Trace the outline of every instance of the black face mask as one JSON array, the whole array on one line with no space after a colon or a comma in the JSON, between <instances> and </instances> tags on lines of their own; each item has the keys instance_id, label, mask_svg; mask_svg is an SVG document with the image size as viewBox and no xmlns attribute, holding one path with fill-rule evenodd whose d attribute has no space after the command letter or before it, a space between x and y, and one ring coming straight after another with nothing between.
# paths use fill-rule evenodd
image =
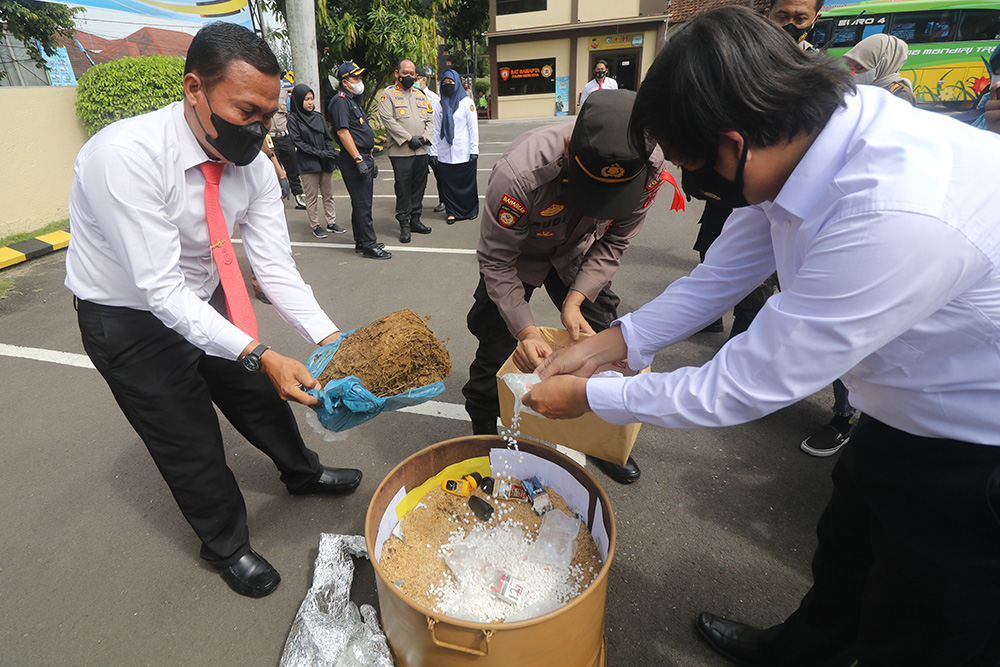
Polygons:
<instances>
[{"instance_id":1,"label":"black face mask","mask_svg":"<svg viewBox=\"0 0 1000 667\"><path fill-rule=\"evenodd\" d=\"M803 41L811 31L811 26L804 28L799 28L794 25L794 23L789 23L782 26L781 27L786 33L790 35L797 44Z\"/></svg>"},{"instance_id":2,"label":"black face mask","mask_svg":"<svg viewBox=\"0 0 1000 667\"><path fill-rule=\"evenodd\" d=\"M205 97L211 112L210 120L217 133L215 138L209 136L197 114L198 122L205 134L205 139L222 157L238 166L247 166L256 158L260 151L267 133L267 128L262 121L255 121L245 125L237 125L229 122L214 113L206 91Z\"/></svg>"},{"instance_id":3,"label":"black face mask","mask_svg":"<svg viewBox=\"0 0 1000 667\"><path fill-rule=\"evenodd\" d=\"M719 203L732 208L744 207L750 205L743 193L744 184L743 179L749 144L744 137L744 146L735 181L730 181L726 179L714 169L714 161L707 161L705 165L693 171L682 167L682 188L689 196L697 199L718 201Z\"/></svg>"},{"instance_id":4,"label":"black face mask","mask_svg":"<svg viewBox=\"0 0 1000 667\"><path fill-rule=\"evenodd\" d=\"M411 76L404 76L400 78L400 83L404 89L408 89L412 87L415 81L415 77Z\"/></svg>"},{"instance_id":5,"label":"black face mask","mask_svg":"<svg viewBox=\"0 0 1000 667\"><path fill-rule=\"evenodd\" d=\"M442 94L449 97L455 93L456 87L456 83L443 83L441 86L441 90Z\"/></svg>"},{"instance_id":6,"label":"black face mask","mask_svg":"<svg viewBox=\"0 0 1000 667\"><path fill-rule=\"evenodd\" d=\"M597 79L601 79L605 78L606 74L606 72L600 71L596 71L594 72L596 80Z\"/></svg>"}]
</instances>

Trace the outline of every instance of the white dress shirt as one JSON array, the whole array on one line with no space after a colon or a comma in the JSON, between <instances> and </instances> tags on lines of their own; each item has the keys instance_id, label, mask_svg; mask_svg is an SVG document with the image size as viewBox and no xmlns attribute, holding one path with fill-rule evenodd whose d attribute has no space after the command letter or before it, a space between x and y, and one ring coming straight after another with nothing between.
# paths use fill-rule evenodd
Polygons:
<instances>
[{"instance_id":1,"label":"white dress shirt","mask_svg":"<svg viewBox=\"0 0 1000 667\"><path fill-rule=\"evenodd\" d=\"M197 347L214 356L235 360L252 339L218 313L207 303L220 282L210 252L204 195L206 182L199 165L209 159L184 119L181 101L156 111L112 124L90 139L77 156L69 206L71 238L66 259L66 286L80 299L150 312ZM259 282L283 319L314 344L337 330L295 268L276 176L269 160L261 154L245 168L226 164L220 183L220 203L230 235L238 222L246 254Z\"/></svg>"},{"instance_id":2,"label":"white dress shirt","mask_svg":"<svg viewBox=\"0 0 1000 667\"><path fill-rule=\"evenodd\" d=\"M846 382L854 406L889 425L916 435L1000 446L1000 187L1000 137L914 107L883 90L863 85L830 120L772 202L736 210L726 222L722 233L692 274L671 284L659 297L618 322L627 345L630 368L648 366L655 352L696 332L722 314L776 269L782 291L770 298L747 331L729 342L704 366L621 379L590 379L586 393L593 411L612 424L639 421L680 428L746 423L803 399L840 377Z\"/></svg>"},{"instance_id":3,"label":"white dress shirt","mask_svg":"<svg viewBox=\"0 0 1000 667\"><path fill-rule=\"evenodd\" d=\"M453 115L454 127L453 143L449 144L442 135L442 119L443 107L439 107L440 111L434 114L434 138L430 154L437 156L439 161L448 164L462 164L468 162L473 154L479 155L479 143L478 116L474 101L467 97L460 101Z\"/></svg>"},{"instance_id":4,"label":"white dress shirt","mask_svg":"<svg viewBox=\"0 0 1000 667\"><path fill-rule=\"evenodd\" d=\"M589 81L584 87L580 98L579 105L582 106L588 97L594 92L601 89L608 90L614 90L618 89L618 83L613 79L606 76L600 83L596 78Z\"/></svg>"}]
</instances>

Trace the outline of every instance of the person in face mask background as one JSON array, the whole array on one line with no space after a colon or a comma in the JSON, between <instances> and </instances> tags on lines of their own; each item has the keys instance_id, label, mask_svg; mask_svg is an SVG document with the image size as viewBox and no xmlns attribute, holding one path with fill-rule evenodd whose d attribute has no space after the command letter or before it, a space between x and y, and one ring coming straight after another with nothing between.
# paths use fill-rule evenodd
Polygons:
<instances>
[{"instance_id":1,"label":"person in face mask background","mask_svg":"<svg viewBox=\"0 0 1000 667\"><path fill-rule=\"evenodd\" d=\"M114 123L88 141L77 158L69 208L73 232L66 258L66 285L74 294L83 346L149 453L201 544L201 555L238 594L257 598L272 593L281 581L277 571L250 547L247 504L226 459L216 406L251 444L272 459L288 492L295 494L350 492L362 480L359 470L326 468L304 443L287 400L314 406L318 401L303 390L320 387L303 364L262 344L239 263L248 260L261 287L286 322L313 344L327 344L338 337L338 328L323 311L294 265L277 176L260 148L278 107L280 66L266 42L238 24L214 22L198 30L187 51L182 100L153 112ZM235 252L230 238L238 226L246 260ZM141 578L156 580L162 575L153 561ZM255 499L250 514L275 499ZM161 558L187 558L172 547ZM108 446L132 446L131 437ZM182 530L170 542L186 543Z\"/></svg>"},{"instance_id":2,"label":"person in face mask background","mask_svg":"<svg viewBox=\"0 0 1000 667\"><path fill-rule=\"evenodd\" d=\"M387 150L394 173L394 187L396 199L396 216L400 229L400 243L411 242L411 233L429 234L432 230L421 222L422 204L429 166L428 147L432 144L433 130L433 111L428 98L413 84L417 81L416 66L413 61L405 58L400 60L395 71L396 83L384 89L379 98L378 112L388 136Z\"/></svg>"},{"instance_id":3,"label":"person in face mask background","mask_svg":"<svg viewBox=\"0 0 1000 667\"><path fill-rule=\"evenodd\" d=\"M913 105L917 105L911 82L899 73L908 58L908 47L906 42L892 35L876 34L865 38L842 56L846 66L855 74L855 84L878 86L907 101Z\"/></svg>"},{"instance_id":4,"label":"person in face mask background","mask_svg":"<svg viewBox=\"0 0 1000 667\"><path fill-rule=\"evenodd\" d=\"M337 156L328 127L322 115L315 108L315 94L308 85L299 83L293 88L291 96L292 113L288 116L288 128L296 150L295 155L303 190L308 218L314 237L321 239L327 237L319 218L319 203L322 202L327 231L342 235L347 231L336 223L336 211L333 196L333 184L332 173L336 165Z\"/></svg>"},{"instance_id":5,"label":"person in face mask background","mask_svg":"<svg viewBox=\"0 0 1000 667\"><path fill-rule=\"evenodd\" d=\"M608 76L608 65L606 61L602 60L598 60L595 64L594 69L594 78L585 85L577 105L582 106L590 95L597 90L614 90L618 89L618 84L614 79Z\"/></svg>"},{"instance_id":6,"label":"person in face mask background","mask_svg":"<svg viewBox=\"0 0 1000 667\"><path fill-rule=\"evenodd\" d=\"M767 12L766 16L773 22L780 26L805 51L815 50L814 46L808 41L808 37L820 15L820 10L824 4L824 0L774 0Z\"/></svg>"}]
</instances>

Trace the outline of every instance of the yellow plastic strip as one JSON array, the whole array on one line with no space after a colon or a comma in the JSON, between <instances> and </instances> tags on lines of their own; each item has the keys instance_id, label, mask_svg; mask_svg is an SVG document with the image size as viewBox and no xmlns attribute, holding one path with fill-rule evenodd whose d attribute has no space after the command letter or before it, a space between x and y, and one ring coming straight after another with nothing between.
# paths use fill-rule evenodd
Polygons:
<instances>
[{"instance_id":1,"label":"yellow plastic strip","mask_svg":"<svg viewBox=\"0 0 1000 667\"><path fill-rule=\"evenodd\" d=\"M50 244L54 250L61 249L67 247L71 237L69 233L65 231L58 231L36 237L40 241Z\"/></svg>"},{"instance_id":2,"label":"yellow plastic strip","mask_svg":"<svg viewBox=\"0 0 1000 667\"><path fill-rule=\"evenodd\" d=\"M429 479L421 485L408 492L396 507L396 514L398 519L402 519L405 515L417 505L430 489L440 485L444 480L458 478L476 472L485 477L491 474L489 455L464 460L446 467L439 473Z\"/></svg>"},{"instance_id":3,"label":"yellow plastic strip","mask_svg":"<svg viewBox=\"0 0 1000 667\"><path fill-rule=\"evenodd\" d=\"M0 247L0 268L4 268L23 262L26 258L25 254L12 249L8 247Z\"/></svg>"}]
</instances>

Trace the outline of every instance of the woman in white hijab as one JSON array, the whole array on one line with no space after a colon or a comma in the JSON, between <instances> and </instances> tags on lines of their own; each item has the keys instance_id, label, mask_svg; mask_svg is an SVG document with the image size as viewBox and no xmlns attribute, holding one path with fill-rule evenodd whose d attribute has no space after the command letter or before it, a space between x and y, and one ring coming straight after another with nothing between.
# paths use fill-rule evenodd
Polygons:
<instances>
[{"instance_id":1,"label":"woman in white hijab","mask_svg":"<svg viewBox=\"0 0 1000 667\"><path fill-rule=\"evenodd\" d=\"M915 105L916 102L911 83L899 73L908 56L908 46L904 41L894 36L885 34L876 34L863 39L843 56L845 63L854 73L856 83L874 85L884 88L893 94Z\"/></svg>"}]
</instances>

